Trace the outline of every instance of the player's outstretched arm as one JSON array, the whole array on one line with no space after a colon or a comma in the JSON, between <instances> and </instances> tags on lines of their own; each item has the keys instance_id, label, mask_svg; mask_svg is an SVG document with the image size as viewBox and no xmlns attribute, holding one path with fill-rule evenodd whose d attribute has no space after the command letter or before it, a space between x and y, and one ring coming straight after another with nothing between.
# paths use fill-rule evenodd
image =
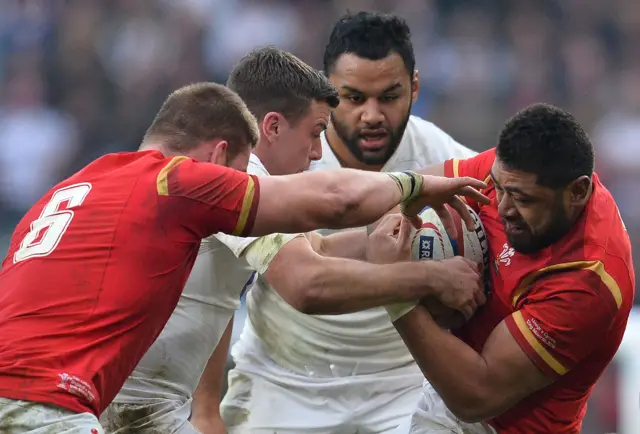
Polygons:
<instances>
[{"instance_id":1,"label":"player's outstretched arm","mask_svg":"<svg viewBox=\"0 0 640 434\"><path fill-rule=\"evenodd\" d=\"M466 207L458 195L468 196L485 204L490 201L475 189L487 187L482 181L466 177L453 179L420 175L411 172L395 173L377 173L346 169L281 176L259 177L260 198L251 235L257 236L277 232L287 233L306 232L320 228L337 229L362 226L373 223L397 205L401 204L406 215L414 218L427 205L442 209L448 202L470 226L474 223ZM453 223L445 221L445 226L453 228Z\"/></svg>"},{"instance_id":2,"label":"player's outstretched arm","mask_svg":"<svg viewBox=\"0 0 640 434\"><path fill-rule=\"evenodd\" d=\"M453 308L462 310L482 292L480 274L470 266L467 272L456 276L458 284L455 288L450 284L451 271L445 264L433 261L409 262L409 247L406 248L406 262L381 265L359 261L321 256L314 251L307 238L297 237L284 244L275 254L269 247L274 244L268 237L256 241L243 253L251 266L258 269L268 283L295 309L308 314L342 314L395 303L415 301L424 296L431 295L439 296L443 293L458 292ZM397 225L399 216L387 216L376 230L381 232ZM408 244L410 229L408 223L400 234L397 248L401 249Z\"/></svg>"},{"instance_id":3,"label":"player's outstretched arm","mask_svg":"<svg viewBox=\"0 0 640 434\"><path fill-rule=\"evenodd\" d=\"M206 433L225 433L226 429L223 422L219 411L222 392L223 379L229 350L233 326L233 315L224 333L210 358L202 375L193 396L193 402L191 420L192 424L201 432Z\"/></svg>"}]
</instances>

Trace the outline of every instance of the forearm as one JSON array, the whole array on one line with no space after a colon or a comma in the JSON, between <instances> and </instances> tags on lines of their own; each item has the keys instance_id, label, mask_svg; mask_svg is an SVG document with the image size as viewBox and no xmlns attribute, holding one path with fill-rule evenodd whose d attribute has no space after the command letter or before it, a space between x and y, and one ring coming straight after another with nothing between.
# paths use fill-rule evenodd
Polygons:
<instances>
[{"instance_id":1,"label":"forearm","mask_svg":"<svg viewBox=\"0 0 640 434\"><path fill-rule=\"evenodd\" d=\"M233 326L233 317L232 317L224 333L209 360L193 396L192 415L192 419L197 428L199 421L204 422L214 418L220 418L219 408L222 391L222 386L225 368L227 360Z\"/></svg>"},{"instance_id":2,"label":"forearm","mask_svg":"<svg viewBox=\"0 0 640 434\"><path fill-rule=\"evenodd\" d=\"M456 337L438 326L424 307L418 306L393 323L425 376L441 397L448 407L457 417L468 422L475 422L488 419L499 413L499 409L493 408L491 394L487 387L490 376L489 367L485 359L473 349Z\"/></svg>"},{"instance_id":3,"label":"forearm","mask_svg":"<svg viewBox=\"0 0 640 434\"><path fill-rule=\"evenodd\" d=\"M306 281L300 286L295 285L295 281L290 278L281 279L282 284L289 287L285 294L278 291L288 303L293 301L293 306L308 314L343 314L396 303L414 301L430 293L431 289L429 277L432 273L431 266L436 264L408 262L380 265L346 259L324 258L322 262L305 277ZM277 291L279 282L269 282Z\"/></svg>"},{"instance_id":4,"label":"forearm","mask_svg":"<svg viewBox=\"0 0 640 434\"><path fill-rule=\"evenodd\" d=\"M365 226L377 220L408 196L408 189L402 189L396 180L386 174L354 170L343 169L337 170L314 172L288 176L260 177L260 200L252 235L261 235L266 233L279 232L285 233L306 232L320 228L339 229Z\"/></svg>"},{"instance_id":5,"label":"forearm","mask_svg":"<svg viewBox=\"0 0 640 434\"><path fill-rule=\"evenodd\" d=\"M365 256L367 241L367 233L365 229L356 229L338 233L325 236L320 235L316 232L308 232L307 236L315 252L322 256L338 258L344 258L364 260Z\"/></svg>"}]
</instances>

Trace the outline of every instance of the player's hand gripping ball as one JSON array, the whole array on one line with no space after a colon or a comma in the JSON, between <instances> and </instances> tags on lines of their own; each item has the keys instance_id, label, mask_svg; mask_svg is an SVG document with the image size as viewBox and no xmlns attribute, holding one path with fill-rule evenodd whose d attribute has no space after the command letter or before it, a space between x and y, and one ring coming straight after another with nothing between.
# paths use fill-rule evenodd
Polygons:
<instances>
[{"instance_id":1,"label":"player's hand gripping ball","mask_svg":"<svg viewBox=\"0 0 640 434\"><path fill-rule=\"evenodd\" d=\"M450 237L439 217L433 209L427 207L420 214L422 221L422 228L415 232L412 241L412 260L440 260L452 258L456 256L462 256L478 264L486 274L489 262L488 244L484 228L477 214L472 209L468 208L475 222L474 231L469 231L456 212L451 212L457 231L456 238ZM420 301L421 305L428 309L433 318L443 329L457 329L465 323L464 315L460 312L446 306L435 296L427 296Z\"/></svg>"}]
</instances>

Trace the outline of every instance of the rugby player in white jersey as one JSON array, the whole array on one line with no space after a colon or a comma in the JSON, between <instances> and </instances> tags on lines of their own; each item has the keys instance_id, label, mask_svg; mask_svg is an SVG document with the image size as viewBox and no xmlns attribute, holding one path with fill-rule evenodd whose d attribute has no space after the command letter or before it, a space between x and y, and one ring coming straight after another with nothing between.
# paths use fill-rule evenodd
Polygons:
<instances>
[{"instance_id":1,"label":"rugby player in white jersey","mask_svg":"<svg viewBox=\"0 0 640 434\"><path fill-rule=\"evenodd\" d=\"M336 316L302 315L259 279L247 294L248 319L239 341L231 351L237 366L229 373L229 388L221 404L221 413L230 433L376 433L391 432L410 414L420 393L423 376L382 307ZM334 28L324 54L324 71L340 93L340 105L332 112L330 125L322 137L323 157L311 165L312 170L346 167L379 171L413 170L452 158L465 158L475 155L433 124L410 114L412 104L418 96L419 83L409 29L405 22L396 16L366 12L340 18Z\"/></svg>"},{"instance_id":2,"label":"rugby player in white jersey","mask_svg":"<svg viewBox=\"0 0 640 434\"><path fill-rule=\"evenodd\" d=\"M228 326L242 289L250 274L249 267L262 273L271 270L272 260L281 274L284 268L278 250L290 252L300 260L298 270L309 272L309 277L322 276L317 285L282 285L281 296L299 309L330 312L333 302L339 306L338 312L378 305L386 304L390 300L414 299L417 293L437 293L449 290L443 279L435 278L436 284L424 285L430 275L441 274L438 268L424 268L420 271L409 263L386 269L362 262L324 258L315 253L304 235L274 235L257 239L229 237L220 234L205 241L179 303L160 336L145 355L101 419L108 433L197 433L190 421L192 396L207 362L223 333ZM320 134L329 121L330 109L338 104L337 93L326 77L287 52L268 47L251 53L238 63L231 75L230 84L242 89L250 110L260 119L260 139L250 160L248 171L257 175L288 174L303 171L321 155ZM465 263L453 263L448 266L461 269L461 276L467 287L448 292L442 300L455 307L462 307L474 297L474 273ZM350 253L352 233L324 238L314 237L314 245L325 254L337 249L330 240L337 240L341 250ZM193 418L200 431L206 433L226 432L214 418ZM361 301L352 305L346 304L342 282L348 283L353 294L360 294ZM290 273L290 277L297 279L296 273ZM333 279L333 283L324 279L328 276ZM363 240L361 232L355 238ZM318 270L327 270L321 276Z\"/></svg>"}]
</instances>

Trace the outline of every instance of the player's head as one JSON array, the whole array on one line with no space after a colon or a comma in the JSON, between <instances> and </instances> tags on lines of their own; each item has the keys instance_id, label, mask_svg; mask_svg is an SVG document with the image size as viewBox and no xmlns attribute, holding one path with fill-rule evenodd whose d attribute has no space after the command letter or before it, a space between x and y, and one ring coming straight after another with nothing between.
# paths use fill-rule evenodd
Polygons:
<instances>
[{"instance_id":1,"label":"player's head","mask_svg":"<svg viewBox=\"0 0 640 434\"><path fill-rule=\"evenodd\" d=\"M557 241L570 230L572 224L580 214L590 195L592 175L594 168L594 148L587 135L577 120L564 110L545 104L535 104L524 109L508 120L500 134L497 149L497 157L492 168L492 177L496 187L499 214L504 220L506 234L513 248L523 253L535 252Z\"/></svg>"},{"instance_id":2,"label":"player's head","mask_svg":"<svg viewBox=\"0 0 640 434\"><path fill-rule=\"evenodd\" d=\"M278 175L296 173L308 169L310 162L319 159L322 154L320 134L327 127L331 110L337 106L339 102L337 91L325 76L292 54L270 46L253 50L236 63L228 78L227 86L238 93L258 120L260 127L260 142L255 152L271 174Z\"/></svg>"},{"instance_id":3,"label":"player's head","mask_svg":"<svg viewBox=\"0 0 640 434\"><path fill-rule=\"evenodd\" d=\"M361 12L343 16L334 26L324 53L324 71L340 93L340 105L332 114L332 128L351 154L361 162L370 165L380 165L385 163L398 147L409 119L412 104L417 98L419 85L409 27L405 21L397 16L372 12Z\"/></svg>"},{"instance_id":4,"label":"player's head","mask_svg":"<svg viewBox=\"0 0 640 434\"><path fill-rule=\"evenodd\" d=\"M168 96L146 133L140 149L156 148L169 155L185 155L200 161L212 162L245 171L251 150L257 142L259 135L256 120L240 97L234 92L223 85L207 82L188 85L177 90Z\"/></svg>"}]
</instances>

